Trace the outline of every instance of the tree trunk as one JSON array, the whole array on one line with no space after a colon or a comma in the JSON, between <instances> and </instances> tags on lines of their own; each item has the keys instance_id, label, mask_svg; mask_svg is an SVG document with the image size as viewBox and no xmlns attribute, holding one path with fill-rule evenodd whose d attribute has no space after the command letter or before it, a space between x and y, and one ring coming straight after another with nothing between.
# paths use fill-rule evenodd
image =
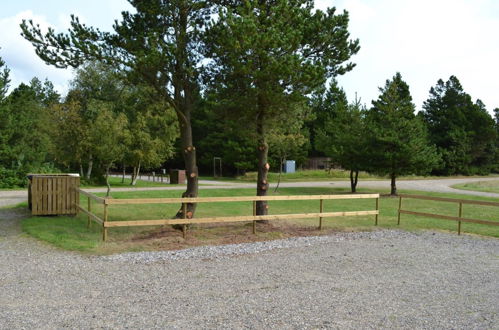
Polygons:
<instances>
[{"instance_id":1,"label":"tree trunk","mask_svg":"<svg viewBox=\"0 0 499 330\"><path fill-rule=\"evenodd\" d=\"M110 196L110 192L111 188L109 181L109 172L111 165L112 164L108 164L108 166L106 168L106 176L105 174L106 184L107 188L106 197L108 197Z\"/></svg>"},{"instance_id":2,"label":"tree trunk","mask_svg":"<svg viewBox=\"0 0 499 330\"><path fill-rule=\"evenodd\" d=\"M389 193L393 196L395 196L397 195L396 180L396 175L392 173L391 176L391 193Z\"/></svg>"},{"instance_id":3,"label":"tree trunk","mask_svg":"<svg viewBox=\"0 0 499 330\"><path fill-rule=\"evenodd\" d=\"M92 156L90 156L88 164L87 172L86 175L86 179L89 180L90 180L91 175L93 166L93 160Z\"/></svg>"},{"instance_id":4,"label":"tree trunk","mask_svg":"<svg viewBox=\"0 0 499 330\"><path fill-rule=\"evenodd\" d=\"M82 165L81 160L79 164L80 172L80 177L83 178L84 176L83 163Z\"/></svg>"},{"instance_id":5,"label":"tree trunk","mask_svg":"<svg viewBox=\"0 0 499 330\"><path fill-rule=\"evenodd\" d=\"M280 159L280 166L278 180L277 184L274 190L274 192L278 192L277 191L279 187L282 173L282 169L285 159L286 158L282 157Z\"/></svg>"},{"instance_id":6,"label":"tree trunk","mask_svg":"<svg viewBox=\"0 0 499 330\"><path fill-rule=\"evenodd\" d=\"M356 189L358 181L358 177L359 171L357 170L350 170L350 175L351 191L352 193L356 193Z\"/></svg>"},{"instance_id":7,"label":"tree trunk","mask_svg":"<svg viewBox=\"0 0 499 330\"><path fill-rule=\"evenodd\" d=\"M125 182L125 178L126 174L125 164L123 164L123 169L122 178L122 182L120 183L124 183Z\"/></svg>"},{"instance_id":8,"label":"tree trunk","mask_svg":"<svg viewBox=\"0 0 499 330\"><path fill-rule=\"evenodd\" d=\"M198 197L198 171L196 159L196 150L192 142L192 130L189 117L188 122L181 122L180 129L181 141L186 174L187 184L186 191L182 195L183 198ZM194 215L196 207L196 203L187 203L187 209L186 218L192 218ZM176 218L184 218L182 206L176 214Z\"/></svg>"},{"instance_id":9,"label":"tree trunk","mask_svg":"<svg viewBox=\"0 0 499 330\"><path fill-rule=\"evenodd\" d=\"M263 115L264 114L260 113L257 118L257 123L258 145L258 167L257 190L257 196L266 196L268 191L269 186L268 179L268 174L270 167L268 160L268 150L269 148L265 138L264 127L264 120ZM256 204L256 215L268 215L268 203L265 201L258 201Z\"/></svg>"},{"instance_id":10,"label":"tree trunk","mask_svg":"<svg viewBox=\"0 0 499 330\"><path fill-rule=\"evenodd\" d=\"M141 164L140 160L138 164L138 165L133 167L133 171L131 183L130 185L135 186L137 182L140 172Z\"/></svg>"},{"instance_id":11,"label":"tree trunk","mask_svg":"<svg viewBox=\"0 0 499 330\"><path fill-rule=\"evenodd\" d=\"M182 195L183 198L198 197L198 171L196 157L196 150L193 144L192 136L191 115L194 102L194 93L196 89L195 76L194 78L187 54L189 38L188 32L189 26L188 22L189 18L190 4L186 1L180 3L178 18L177 34L176 63L173 75L173 99L176 106L175 110L178 118L181 142L187 181L186 191ZM196 203L187 203L185 218L193 218L196 207ZM175 218L184 218L182 206L177 213Z\"/></svg>"}]
</instances>

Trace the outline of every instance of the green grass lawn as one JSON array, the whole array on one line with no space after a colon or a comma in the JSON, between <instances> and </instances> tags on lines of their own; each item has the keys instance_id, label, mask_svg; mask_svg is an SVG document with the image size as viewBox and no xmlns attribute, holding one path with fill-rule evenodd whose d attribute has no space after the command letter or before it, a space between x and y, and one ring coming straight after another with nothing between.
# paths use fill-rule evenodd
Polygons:
<instances>
[{"instance_id":1,"label":"green grass lawn","mask_svg":"<svg viewBox=\"0 0 499 330\"><path fill-rule=\"evenodd\" d=\"M251 234L251 223L216 224L196 225L189 233L186 241L182 237L181 232L173 230L170 226L109 228L109 241L104 244L101 240L101 228L94 222L88 230L86 216L82 213L74 217L61 216L55 217L31 217L22 221L22 229L30 235L64 249L100 254L128 251L182 248L194 245L221 244L245 241L265 240L300 235L317 235L341 231L375 230L379 228L398 228L411 231L427 229L456 232L457 222L406 215L402 215L401 225L397 227L397 214L398 198L384 197L380 200L379 227L374 227L374 216L342 217L324 219L322 232L317 231L318 219L301 219L285 221L273 221L269 224L258 224L258 232L256 236ZM180 206L175 204L149 204L145 205L111 205L109 209L109 221L164 219L172 218ZM231 203L204 203L198 204L196 216L201 217L209 216L252 215L252 202L233 202ZM408 199L404 203L404 209L446 215L457 215L458 204ZM316 201L270 201L269 214L318 212L320 203ZM324 202L324 212L372 210L375 206L375 199L360 200L333 200ZM463 217L499 221L498 207L491 207L464 205ZM180 197L181 191L138 191L136 192L113 192L113 198L135 198ZM281 188L277 195L306 195L348 193L348 189L314 188ZM475 224L462 223L462 232L486 236L499 237L499 227ZM219 190L200 190L200 197L231 196L250 196L254 194L254 189L221 189ZM426 195L492 201L496 199L448 194L424 193ZM102 218L102 205L92 204L92 209ZM81 204L87 206L87 199L82 197ZM362 194L374 192L370 190L362 190Z\"/></svg>"},{"instance_id":2,"label":"green grass lawn","mask_svg":"<svg viewBox=\"0 0 499 330\"><path fill-rule=\"evenodd\" d=\"M468 183L454 185L451 187L458 189L477 191L486 192L499 193L499 180L495 180L491 181L483 181Z\"/></svg>"}]
</instances>

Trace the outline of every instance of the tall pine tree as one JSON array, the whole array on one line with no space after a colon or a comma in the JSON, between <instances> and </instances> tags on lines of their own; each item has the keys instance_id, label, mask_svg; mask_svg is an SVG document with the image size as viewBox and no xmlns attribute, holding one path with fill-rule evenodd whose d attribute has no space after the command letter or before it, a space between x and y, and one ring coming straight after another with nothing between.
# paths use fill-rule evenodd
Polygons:
<instances>
[{"instance_id":1,"label":"tall pine tree","mask_svg":"<svg viewBox=\"0 0 499 330\"><path fill-rule=\"evenodd\" d=\"M310 0L274 0L270 1L252 0L228 1L231 5L222 9L219 13L219 19L209 30L206 54L212 60L207 77L223 106L238 117L243 127L250 131L256 143L258 162L257 196L266 196L269 185L267 177L270 166L268 160L268 134L271 129L281 126L290 126L302 118L307 102L306 96L324 84L327 78L350 71L355 65L346 61L359 50L358 41L349 40L347 12L338 15L333 7L324 12L313 10L314 2ZM257 202L257 215L267 215L267 202Z\"/></svg>"},{"instance_id":2,"label":"tall pine tree","mask_svg":"<svg viewBox=\"0 0 499 330\"><path fill-rule=\"evenodd\" d=\"M414 114L415 106L412 101L408 85L402 79L401 74L397 73L392 79L386 81L384 88L380 88L381 93L377 100L372 102L373 106L367 113L367 134L370 138L369 148L370 152L368 170L379 175L388 175L391 180L391 195L397 195L396 178L402 175L415 174L427 174L438 164L439 157L434 146L430 145L425 127L421 119Z\"/></svg>"},{"instance_id":3,"label":"tall pine tree","mask_svg":"<svg viewBox=\"0 0 499 330\"><path fill-rule=\"evenodd\" d=\"M422 115L428 127L431 141L436 145L443 158L443 165L434 171L435 174L447 175L462 174L485 174L490 172L494 159L494 142L496 134L494 128L494 121L485 108L484 104L479 100L473 103L471 96L464 92L463 88L456 76L451 76L448 81L439 80L436 85L430 89L430 97L424 102Z\"/></svg>"}]
</instances>

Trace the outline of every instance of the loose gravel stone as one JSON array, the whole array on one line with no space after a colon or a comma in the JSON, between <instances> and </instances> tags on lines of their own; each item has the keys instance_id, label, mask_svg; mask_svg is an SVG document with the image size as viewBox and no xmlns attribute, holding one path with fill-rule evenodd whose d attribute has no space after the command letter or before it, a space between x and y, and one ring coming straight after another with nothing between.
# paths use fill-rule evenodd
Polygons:
<instances>
[{"instance_id":1,"label":"loose gravel stone","mask_svg":"<svg viewBox=\"0 0 499 330\"><path fill-rule=\"evenodd\" d=\"M324 328L361 329L395 328L408 329L497 329L499 322L499 239L430 232L411 233L393 230L356 233L343 233L329 236L297 238L267 242L210 247L200 247L179 251L125 254L108 256L85 256L58 250L21 235L15 214L0 213L0 329L118 328L227 329L320 329Z\"/></svg>"}]
</instances>

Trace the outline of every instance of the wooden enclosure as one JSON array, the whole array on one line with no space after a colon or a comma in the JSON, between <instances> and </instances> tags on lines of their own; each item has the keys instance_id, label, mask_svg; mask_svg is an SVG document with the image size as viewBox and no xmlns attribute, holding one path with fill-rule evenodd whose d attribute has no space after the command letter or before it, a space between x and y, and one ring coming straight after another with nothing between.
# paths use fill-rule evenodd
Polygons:
<instances>
[{"instance_id":1,"label":"wooden enclosure","mask_svg":"<svg viewBox=\"0 0 499 330\"><path fill-rule=\"evenodd\" d=\"M321 195L266 196L211 197L179 198L149 198L123 199L101 198L83 190L79 189L80 193L87 197L88 201L86 210L81 204L77 206L79 210L87 214L87 226L89 226L92 220L102 226L103 232L103 240L107 240L107 232L108 228L117 227L123 227L161 225L183 225L183 235L185 239L187 224L216 223L239 222L253 222L253 234L256 234L256 222L260 220L278 220L308 218L319 218L319 224L318 229L322 230L323 218L328 217L359 216L370 215L374 215L375 225L378 225L379 205L379 194ZM110 221L108 206L113 205L150 204L182 204L182 209L183 218L175 219L140 220L120 221ZM253 214L245 216L225 216L194 218L189 217L187 211L187 203L245 202L244 201L252 203ZM256 201L295 201L297 200L315 200L320 201L319 208L319 212L309 213L264 215L256 215ZM324 201L329 200L340 200L343 199L375 199L375 210L335 212L324 212ZM103 218L99 218L91 209L91 200L103 206Z\"/></svg>"},{"instance_id":2,"label":"wooden enclosure","mask_svg":"<svg viewBox=\"0 0 499 330\"><path fill-rule=\"evenodd\" d=\"M28 202L32 215L75 215L78 211L77 205L79 204L79 194L80 178L78 174L28 174L29 181L28 190Z\"/></svg>"}]
</instances>

